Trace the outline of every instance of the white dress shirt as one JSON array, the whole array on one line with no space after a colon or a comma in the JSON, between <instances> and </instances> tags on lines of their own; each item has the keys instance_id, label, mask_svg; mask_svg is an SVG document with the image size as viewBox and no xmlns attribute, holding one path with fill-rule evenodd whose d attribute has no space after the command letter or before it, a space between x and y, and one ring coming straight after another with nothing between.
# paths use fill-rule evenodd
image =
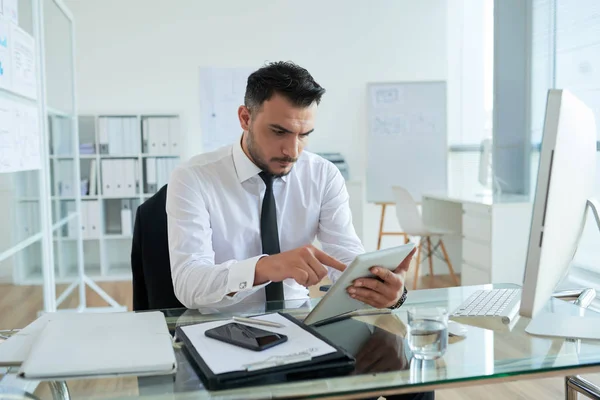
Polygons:
<instances>
[{"instance_id":1,"label":"white dress shirt","mask_svg":"<svg viewBox=\"0 0 600 400\"><path fill-rule=\"evenodd\" d=\"M262 171L246 156L239 143L196 156L180 166L172 173L167 192L168 235L172 276L175 293L180 302L188 308L221 308L243 302L265 302L265 285L253 286L256 263L262 255L260 228L260 214L266 186L258 174ZM317 155L304 151L288 175L275 179L273 188L277 212L277 219L281 253L313 243L316 238L326 253L348 265L364 249L353 227L348 195L342 175L334 164ZM307 299L309 290L290 278L283 281L285 299ZM340 275L337 270L328 267L330 280L334 281Z\"/></svg>"}]
</instances>

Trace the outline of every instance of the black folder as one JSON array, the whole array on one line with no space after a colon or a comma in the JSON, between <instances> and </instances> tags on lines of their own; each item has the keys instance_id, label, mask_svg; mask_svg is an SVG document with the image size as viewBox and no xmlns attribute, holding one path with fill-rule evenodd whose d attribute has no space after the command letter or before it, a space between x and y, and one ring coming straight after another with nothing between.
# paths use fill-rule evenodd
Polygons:
<instances>
[{"instance_id":1,"label":"black folder","mask_svg":"<svg viewBox=\"0 0 600 400\"><path fill-rule=\"evenodd\" d=\"M345 350L328 340L309 326L304 325L288 314L280 313L281 315L336 349L336 352L312 358L308 361L302 361L290 364L250 371L237 371L218 374L214 374L194 347L191 341L180 327L176 327L177 338L183 342L182 350L194 368L207 390L220 390L251 386L266 385L292 381L309 380L345 375L354 371L356 359Z\"/></svg>"}]
</instances>

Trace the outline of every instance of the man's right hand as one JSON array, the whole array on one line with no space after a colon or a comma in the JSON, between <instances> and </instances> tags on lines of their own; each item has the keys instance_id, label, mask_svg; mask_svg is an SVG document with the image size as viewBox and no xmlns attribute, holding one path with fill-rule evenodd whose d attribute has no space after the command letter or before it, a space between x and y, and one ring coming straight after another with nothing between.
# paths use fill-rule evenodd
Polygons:
<instances>
[{"instance_id":1,"label":"man's right hand","mask_svg":"<svg viewBox=\"0 0 600 400\"><path fill-rule=\"evenodd\" d=\"M269 281L278 282L289 278L293 279L301 285L306 287L314 285L320 282L327 274L327 269L326 265L340 271L345 271L346 265L311 245L307 245L296 249L273 255L261 258L256 264L254 285L259 285Z\"/></svg>"}]
</instances>

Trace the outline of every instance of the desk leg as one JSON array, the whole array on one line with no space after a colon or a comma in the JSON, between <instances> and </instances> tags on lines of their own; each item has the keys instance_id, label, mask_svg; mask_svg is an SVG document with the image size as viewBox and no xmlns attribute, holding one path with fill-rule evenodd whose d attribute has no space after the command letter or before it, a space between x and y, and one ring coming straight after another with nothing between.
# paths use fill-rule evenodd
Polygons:
<instances>
[{"instance_id":1,"label":"desk leg","mask_svg":"<svg viewBox=\"0 0 600 400\"><path fill-rule=\"evenodd\" d=\"M383 233L383 229L385 218L386 205L385 202L382 206L381 216L379 230L377 246L377 250L379 250L381 248L381 244Z\"/></svg>"},{"instance_id":2,"label":"desk leg","mask_svg":"<svg viewBox=\"0 0 600 400\"><path fill-rule=\"evenodd\" d=\"M48 384L52 394L52 398L56 400L70 400L70 394L67 385L65 381L50 381Z\"/></svg>"},{"instance_id":3,"label":"desk leg","mask_svg":"<svg viewBox=\"0 0 600 400\"><path fill-rule=\"evenodd\" d=\"M565 400L577 400L578 396L578 392L590 399L596 400L600 400L600 387L578 376L565 377Z\"/></svg>"}]
</instances>

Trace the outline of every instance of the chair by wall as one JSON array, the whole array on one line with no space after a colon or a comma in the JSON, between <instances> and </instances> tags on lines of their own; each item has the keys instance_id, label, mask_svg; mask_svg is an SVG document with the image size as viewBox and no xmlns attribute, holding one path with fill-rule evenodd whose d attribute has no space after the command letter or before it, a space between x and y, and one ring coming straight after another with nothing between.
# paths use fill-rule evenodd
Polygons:
<instances>
[{"instance_id":1,"label":"chair by wall","mask_svg":"<svg viewBox=\"0 0 600 400\"><path fill-rule=\"evenodd\" d=\"M175 296L172 280L168 245L166 205L167 184L160 189L160 190L138 207L135 220L131 256L133 292L133 309L137 311L184 307Z\"/></svg>"},{"instance_id":2,"label":"chair by wall","mask_svg":"<svg viewBox=\"0 0 600 400\"><path fill-rule=\"evenodd\" d=\"M419 242L417 247L416 264L413 286L413 291L417 287L420 265L425 259L429 259L429 265L430 275L434 277L433 266L433 261L432 257L435 255L444 260L448 267L449 272L455 285L459 286L459 281L455 273L442 239L443 235L451 233L450 232L428 227L424 225L418 206L411 194L405 188L398 186L393 186L392 189L396 206L396 215L403 232L412 237L419 237ZM425 244L427 247L425 257L421 259L423 250ZM436 253L438 249L441 249L442 258ZM432 247L432 240L434 243L437 239L437 243Z\"/></svg>"}]
</instances>

